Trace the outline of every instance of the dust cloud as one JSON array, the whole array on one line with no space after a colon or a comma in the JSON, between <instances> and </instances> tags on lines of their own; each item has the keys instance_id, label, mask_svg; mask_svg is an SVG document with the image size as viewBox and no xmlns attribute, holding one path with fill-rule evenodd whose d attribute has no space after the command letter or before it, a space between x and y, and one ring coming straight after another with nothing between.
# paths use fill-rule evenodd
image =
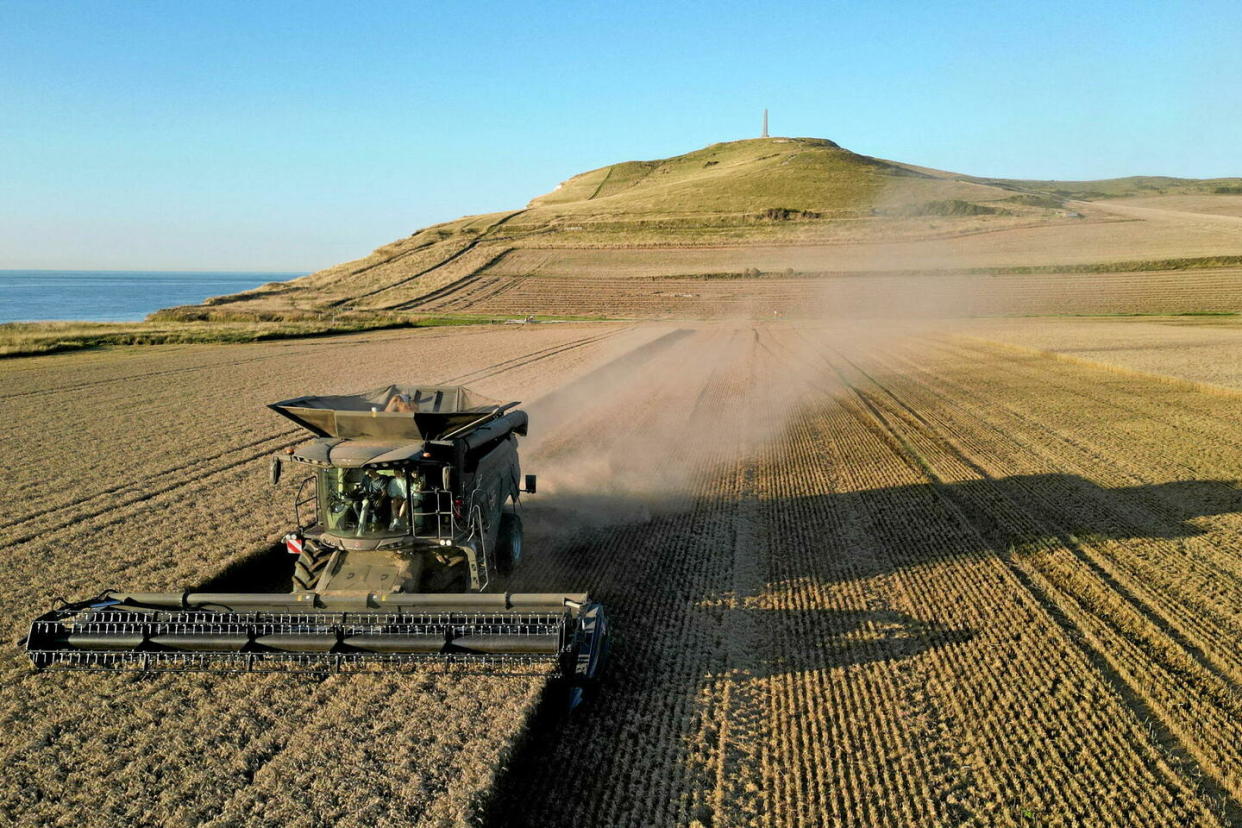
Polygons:
<instances>
[{"instance_id":1,"label":"dust cloud","mask_svg":"<svg viewBox=\"0 0 1242 828\"><path fill-rule=\"evenodd\" d=\"M689 508L696 479L733 459L749 456L784 430L787 417L810 396L836 386L817 357L816 328L799 324L730 320L676 328L529 406L533 434L523 449L525 466L540 473L541 493L537 511L556 520L597 528L611 524L637 522Z\"/></svg>"},{"instance_id":2,"label":"dust cloud","mask_svg":"<svg viewBox=\"0 0 1242 828\"><path fill-rule=\"evenodd\" d=\"M638 348L628 344L604 365L528 406L533 428L522 454L527 468L540 474L541 493L534 506L541 517L595 528L638 521L689 507L697 478L736 459L753 455L768 441L781 437L801 407L848 391L837 369L845 352L850 364L881 377L884 369L869 356L960 329L977 304L978 277L909 273L909 262L889 263L877 256L868 269L876 274L807 282L790 305L776 308L756 298L735 305L731 316L711 321L642 326L650 339ZM832 246L825 246L819 270L835 271ZM851 261L857 263L857 246L852 246Z\"/></svg>"}]
</instances>

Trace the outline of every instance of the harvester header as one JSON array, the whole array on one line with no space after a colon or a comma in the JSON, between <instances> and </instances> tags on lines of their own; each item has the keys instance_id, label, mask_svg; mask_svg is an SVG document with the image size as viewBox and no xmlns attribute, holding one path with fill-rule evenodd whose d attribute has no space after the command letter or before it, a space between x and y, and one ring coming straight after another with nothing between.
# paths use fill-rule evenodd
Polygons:
<instances>
[{"instance_id":1,"label":"harvester header","mask_svg":"<svg viewBox=\"0 0 1242 828\"><path fill-rule=\"evenodd\" d=\"M602 667L609 633L602 607L583 593L516 593L504 591L523 554L523 531L517 508L521 493L535 493L535 475L520 475L516 440L528 431L527 413L457 386L390 385L357 394L305 396L273 403L268 407L309 431L313 439L273 457L272 482L278 484L287 465L304 471L294 503L297 528L283 536L292 571L289 593L184 591L171 593L109 590L90 600L67 603L35 620L23 644L36 667L225 670L397 668L430 660L448 664L538 664L569 681L574 701ZM266 587L276 573L255 573Z\"/></svg>"}]
</instances>

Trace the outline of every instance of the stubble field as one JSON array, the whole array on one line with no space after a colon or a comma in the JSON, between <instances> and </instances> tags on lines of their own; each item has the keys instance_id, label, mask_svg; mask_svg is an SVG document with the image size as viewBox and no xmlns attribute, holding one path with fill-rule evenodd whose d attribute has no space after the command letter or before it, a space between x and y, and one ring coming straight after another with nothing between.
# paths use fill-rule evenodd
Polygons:
<instances>
[{"instance_id":1,"label":"stubble field","mask_svg":"<svg viewBox=\"0 0 1242 828\"><path fill-rule=\"evenodd\" d=\"M540 678L422 674L315 677L31 674L14 648L0 661L0 820L21 824L454 824L469 821L516 825L1230 825L1242 818L1242 490L1242 432L1236 395L1041 355L934 328L893 330L775 321L675 325L548 325L390 333L281 344L73 354L0 364L0 394L6 462L0 612L11 636L56 596L79 597L106 586L181 587L254 573L266 547L287 527L291 491L267 488L263 456L297 438L261 404L303 392L360 389L392 380L460 381L490 396L525 400L533 422L522 462L541 477L541 493L523 501L529 551L513 589L588 589L608 606L616 628L613 660L595 704L562 722L540 703Z\"/></svg>"}]
</instances>

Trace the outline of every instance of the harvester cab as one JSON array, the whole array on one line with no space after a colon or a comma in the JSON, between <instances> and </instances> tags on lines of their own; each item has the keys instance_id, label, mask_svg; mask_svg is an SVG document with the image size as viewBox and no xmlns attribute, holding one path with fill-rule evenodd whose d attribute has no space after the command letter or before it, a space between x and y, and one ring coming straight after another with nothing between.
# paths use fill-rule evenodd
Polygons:
<instances>
[{"instance_id":1,"label":"harvester cab","mask_svg":"<svg viewBox=\"0 0 1242 828\"><path fill-rule=\"evenodd\" d=\"M414 388L391 386L365 394L346 397L305 397L273 404L271 408L313 432L316 438L274 459L273 480L279 480L281 464L293 463L311 472L301 480L294 508L299 529L285 538L289 551L296 555L294 590L334 593L357 591L443 592L455 589L483 590L512 571L523 552L521 519L507 504L516 505L522 492L535 490L534 475L521 479L516 437L527 433L526 413L474 395L462 387Z\"/></svg>"},{"instance_id":2,"label":"harvester cab","mask_svg":"<svg viewBox=\"0 0 1242 828\"><path fill-rule=\"evenodd\" d=\"M522 523L516 509L521 494L535 492L535 477L520 475L517 438L528 433L526 412L476 395L464 387L391 386L358 395L298 397L268 406L308 430L313 438L272 459L271 480L277 484L291 467L303 470L294 499L296 527L282 538L287 551L294 556L290 593L124 592L109 590L92 599L66 604L36 619L23 643L36 667L160 670L312 670L397 669L426 662L543 671L561 678L574 704L599 673L607 654L608 626L602 607L583 593L501 593L523 553Z\"/></svg>"}]
</instances>

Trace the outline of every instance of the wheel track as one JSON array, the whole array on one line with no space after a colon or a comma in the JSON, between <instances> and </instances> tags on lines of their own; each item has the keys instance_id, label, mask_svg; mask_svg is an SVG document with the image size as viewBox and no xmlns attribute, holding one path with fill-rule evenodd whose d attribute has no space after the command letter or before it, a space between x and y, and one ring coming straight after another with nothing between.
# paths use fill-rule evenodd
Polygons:
<instances>
[{"instance_id":1,"label":"wheel track","mask_svg":"<svg viewBox=\"0 0 1242 828\"><path fill-rule=\"evenodd\" d=\"M1221 607L1236 606L1240 593L1236 571L1226 563L1236 560L1237 543L1229 534L1212 545L1210 555L1163 546L1160 558L1148 553L1144 544L1130 544L1126 559L1101 551L1107 568L1122 567L1145 591L1161 583L1161 590L1177 596L1173 601L1164 601L1165 611L1175 615L1197 617L1197 623L1228 628L1229 632L1205 637L1208 642L1236 639L1239 630L1237 620L1221 612ZM1041 437L1018 441L1013 438L1023 429L994 424L979 414L975 414L987 428L1045 463L1048 470L1058 472L1065 468L1065 459L1041 448L1041 444L1069 446L1070 451L1087 455L1076 467L1083 479L1098 478L1104 469L1129 469L1119 474L1125 484L1146 484L1148 480L1118 457L1118 453L1083 445L1064 429L1053 429L1009 406L997 403L993 406L1004 411L1019 424L1025 423ZM960 407L961 401L948 399L934 387L956 388L964 400L971 400L969 390L955 386L951 380L906 363L906 374L911 377L931 376L919 386L925 388L949 408ZM1143 533L1135 510L1122 511L1108 500L1097 506L1109 519L1116 535ZM1148 496L1150 514L1161 514L1168 523L1176 524L1185 518L1153 496ZM1180 588L1165 576L1171 561L1177 561L1181 573L1194 578L1192 586ZM1067 503L1073 503L1082 493L1066 490ZM1134 569L1135 556L1148 570L1142 573ZM1218 561L1217 551L1231 557ZM1085 545L1075 537L1076 544ZM1099 544L1086 543L1090 548Z\"/></svg>"},{"instance_id":2,"label":"wheel track","mask_svg":"<svg viewBox=\"0 0 1242 828\"><path fill-rule=\"evenodd\" d=\"M718 741L710 736L720 701L719 687L711 677L724 669L725 653L710 641L713 615L691 603L698 594L724 592L730 583L727 557L702 557L698 546L732 534L732 517L724 507L737 493L710 484L718 475L711 470L736 460L722 444L706 454L687 454L684 444L660 445L668 464L690 465L693 498L682 515L652 517L649 522L612 531L585 528L556 542L561 549L589 548L593 566L579 572L573 565L559 576L587 588L611 607L626 644L616 655L602 694L621 721L616 726L591 716L568 733L544 734L518 758L500 788L492 819L495 824L582 824L641 825L686 824L713 812L713 788L719 760L710 755ZM675 397L692 401L679 415L707 424L730 396L719 366L689 388L682 387ZM551 769L573 759L567 739L606 745L590 775L573 783ZM577 418L558 436L571 443L574 436L592 443L598 420L617 422L609 410L595 417ZM617 445L651 440L648 420L635 415L622 421L637 437L614 436ZM665 410L651 407L655 388L633 385L649 417L668 416ZM532 584L556 583L557 574L528 572ZM635 726L645 731L641 746L624 737ZM730 351L737 338L732 336L715 351L719 355ZM647 769L654 764L671 772L653 778ZM554 565L559 553L549 548L544 566ZM668 641L681 642L682 655L668 646ZM659 376L656 367L642 369ZM641 798L628 795L641 789Z\"/></svg>"},{"instance_id":3,"label":"wheel track","mask_svg":"<svg viewBox=\"0 0 1242 828\"><path fill-rule=\"evenodd\" d=\"M1156 735L1155 743L1178 760L1181 767L1177 772L1183 780L1196 779L1212 799L1223 803L1229 819L1235 821L1242 817L1236 782L1232 783L1217 759L1220 750L1209 749L1170 714L1168 708L1144 692L1145 685L1132 670L1116 660L1115 650L1125 647L1125 636L1111 628L1107 620L1097 616L1070 593L1063 592L1039 571L1022 565L1010 557L998 555L1036 602L1066 629L1078 631L1071 638L1131 711L1137 721L1149 721ZM854 382L834 367L878 427L892 439L910 463L922 470L937 491L956 512L984 538L995 537L995 530L972 517L973 509L957 497L896 423ZM960 456L961 461L986 476L968 457ZM946 442L948 455L961 455L959 450ZM944 436L933 433L928 438L944 441ZM1009 503L1011 508L1020 511L1016 504Z\"/></svg>"},{"instance_id":4,"label":"wheel track","mask_svg":"<svg viewBox=\"0 0 1242 828\"><path fill-rule=\"evenodd\" d=\"M980 796L974 768L960 760L952 724L962 718L962 710L953 708L954 696L939 698L927 692L933 673L909 660L888 675L892 683L875 688L883 697L868 699L836 699L836 683L821 671L814 671L814 692L789 691L795 697L833 699L827 707L865 712L910 710L922 724L917 734L901 735L887 717L876 717L876 725L889 729L873 736L870 744L853 746L852 750L886 756L909 739L917 739L919 768L904 768L894 777L856 780L860 789L845 798L822 775L820 765L809 758L833 754L831 733L822 733L815 743L792 744L785 752L811 763L803 771L818 778L819 800L830 811L846 815L833 824L854 825L948 823L959 824L968 820L970 798ZM841 509L826 509L814 525L823 526L822 538L841 573L830 580L842 582L834 589L851 594L846 605L863 606L872 614L897 611L891 599L881 596L873 576L852 563L862 551L883 570L902 574L897 590L903 612L914 617L943 598L920 587L920 579L904 577L905 565L895 559L878 539L885 537L884 525L892 516L887 510L877 513L849 498L841 501ZM790 445L810 447L810 457L799 456L783 465L823 471L825 492L863 491L869 488L868 464L853 460L838 449L846 435L824 423L821 415L797 415L791 424ZM874 790L907 787L904 800L935 807L937 812L917 816L906 808L901 816L869 809ZM801 521L791 516L775 535L786 539L784 547L791 556L800 549ZM804 801L799 809L789 804L789 825L799 825L820 819L825 812ZM834 390L813 378L807 382L821 396L818 411L835 409ZM804 350L786 346L783 362L808 362ZM840 606L842 600L825 597L816 606ZM811 565L793 571L822 572L825 564ZM825 555L812 553L811 561L824 561ZM808 631L801 635L810 641L814 632ZM888 657L877 651L876 660ZM808 538L807 550L815 549ZM895 480L881 485L896 486Z\"/></svg>"},{"instance_id":5,"label":"wheel track","mask_svg":"<svg viewBox=\"0 0 1242 828\"><path fill-rule=\"evenodd\" d=\"M1229 633L1204 635L1186 627L1167 602L1151 594L1131 572L1129 579L1119 573L1107 558L1102 558L1087 544L1083 544L1070 532L1049 522L1046 518L1031 512L1032 528L1044 535L1055 539L1062 546L1073 553L1080 565L1089 571L1093 579L1103 583L1136 614L1170 640L1227 688L1225 699L1240 697L1240 688L1235 677L1242 663L1227 652L1217 652L1210 643L1228 638ZM987 457L988 451L979 447L964 447L950 423L941 422L935 425L920 416L917 427L921 427L931 439L939 440L952 449L971 470L987 481L995 480L989 472L969 459L971 453ZM1026 501L1036 504L1045 515L1054 515L1059 507L1034 487L1019 485ZM865 371L857 369L872 383L881 388L894 399L899 399L881 383ZM1014 512L1026 512L1028 508L1004 496ZM1073 497L1073 491L1064 490L1064 497ZM844 360L853 367L857 366L843 356ZM912 410L902 402L902 410Z\"/></svg>"},{"instance_id":6,"label":"wheel track","mask_svg":"<svg viewBox=\"0 0 1242 828\"><path fill-rule=\"evenodd\" d=\"M712 825L753 824L766 810L767 785L755 785L754 780L765 780L763 752L771 737L762 714L765 690L759 686L760 653L770 651L765 630L758 623L753 605L765 586L766 561L761 544L760 515L756 484L757 470L753 459L740 462L729 565L730 571L729 595L723 615L721 635L724 641L723 667L720 683L716 729L718 733L716 748L717 774L712 806L715 814ZM759 341L759 330L755 329L741 387L753 393L743 394L745 434L753 430L754 414L750 404L756 384L756 357Z\"/></svg>"},{"instance_id":7,"label":"wheel track","mask_svg":"<svg viewBox=\"0 0 1242 828\"><path fill-rule=\"evenodd\" d=\"M483 276L485 272L500 262L512 252L515 248L505 248L489 259L463 276L441 287L431 290L415 299L386 306L387 310L411 310L447 300L451 303L463 289L470 288L461 299L468 299L470 295L484 289L500 277L492 277L490 281ZM466 307L473 303L466 301Z\"/></svg>"},{"instance_id":8,"label":"wheel track","mask_svg":"<svg viewBox=\"0 0 1242 828\"><path fill-rule=\"evenodd\" d=\"M340 307L350 303L356 306L359 301L407 284L462 257L479 246L492 231L527 211L522 209L510 213L500 218L461 248L440 261L409 276L375 289L328 303L325 307Z\"/></svg>"},{"instance_id":9,"label":"wheel track","mask_svg":"<svg viewBox=\"0 0 1242 828\"><path fill-rule=\"evenodd\" d=\"M1232 434L1237 427L1236 419L1190 409L1184 410L1205 421L1190 427L1185 423L1174 423L1167 418L1160 407L1122 387L1110 388L1113 396L1122 398L1127 402L1084 391L1081 384L1070 384L1054 374L1051 378L1045 375L1041 378L1048 390L1086 400L1085 408L1099 410L1114 409L1183 431L1191 431L1203 438L1205 445L1224 445L1235 452L1242 451L1242 443L1237 439L1226 439L1221 435ZM1029 378L1031 374L1032 357L1022 358L1017 354L1010 355L997 350L988 351L974 343L961 344L940 339L924 339L929 345L950 353L955 351L969 359L976 360L980 358L1000 359L1009 364L1014 372ZM1060 361L1048 360L1057 365L1084 370L1086 366ZM1113 374L1114 379L1122 375Z\"/></svg>"},{"instance_id":10,"label":"wheel track","mask_svg":"<svg viewBox=\"0 0 1242 828\"><path fill-rule=\"evenodd\" d=\"M66 516L61 520L21 535L0 535L0 543L17 546L39 538L54 539L62 531L71 527L78 527L111 512L128 515L131 507L139 505L156 497L210 484L218 476L298 442L289 438L299 432L292 430L251 442L244 447L214 456L211 460L229 457L227 462L197 471L198 463L186 464L164 474L156 473L141 482L162 481L159 490L139 489L140 483L133 483L114 488L66 506L46 509L9 524L5 529L12 530L25 526L53 512L67 511L128 490L133 492L128 497L96 507L88 507L86 511ZM187 476L169 482L168 476L183 471ZM115 525L121 521L116 520L99 524L99 528ZM261 445L265 447L257 451L247 450ZM247 452L239 457L233 456L239 451Z\"/></svg>"},{"instance_id":11,"label":"wheel track","mask_svg":"<svg viewBox=\"0 0 1242 828\"><path fill-rule=\"evenodd\" d=\"M1227 630L1217 628L1211 632L1190 634L1183 625L1211 624L1212 613L1205 606L1195 619L1187 620L1179 605L1152 593L1149 580L1151 573L1141 573L1125 562L1094 549L1095 544L1083 542L1067 530L1058 530L1061 541L1083 559L1083 564L1092 567L1100 578L1115 585L1118 592L1128 596L1132 604L1155 624L1180 643L1203 667L1237 688L1236 676L1241 674L1242 663L1233 652L1219 651L1212 643L1227 641L1237 637L1239 630L1233 625ZM974 413L980 424L1012 444L1016 450L1037 458L1047 472L1054 473L1066 468L1063 461L1054 466L1054 457L1035 445L1014 440L1013 433ZM1128 515L1105 501L1096 503L1097 508L1113 516L1113 527L1119 535L1142 531L1130 528ZM1190 560L1200 568L1207 567L1206 577L1232 580L1234 574L1190 555ZM1040 503L1045 514L1055 514L1059 506L1037 490L1024 486L1032 502ZM1103 467L1121 465L1105 456L1097 456L1092 468L1070 465L1085 479ZM1074 445L1062 430L1046 429L1048 439ZM922 371L900 359L904 376L915 379ZM924 382L919 385L943 401L944 405L951 407L955 405ZM1072 502L1078 493L1067 487L1059 487L1065 502ZM1043 425L1017 412L1013 415L1035 425ZM990 456L993 452L978 447L975 452L981 456ZM1181 517L1166 513L1166 520L1177 522ZM954 428L951 423L942 422L941 431ZM1147 483L1144 479L1130 475L1132 482ZM1221 616L1219 622L1229 624L1229 618ZM1187 600L1192 596L1182 596L1181 600ZM924 426L934 427L924 420Z\"/></svg>"},{"instance_id":12,"label":"wheel track","mask_svg":"<svg viewBox=\"0 0 1242 828\"><path fill-rule=\"evenodd\" d=\"M910 463L910 468L924 473L932 484L934 490L945 506L965 527L969 527L980 539L989 537L989 525L977 523L971 516L972 511L954 498L908 442L885 425L882 418L878 419L865 402L860 397L856 415L869 421L880 437L888 441L896 452ZM1064 629L1071 631L1080 629L1075 625L1067 623L1065 614L1047 592L1032 588L1031 580L1025 571L1012 565L998 554L995 559L1004 565L1015 585L1020 587L1042 613ZM1099 675L1121 700L1129 703L1131 695L1129 686L1123 683L1118 686L1113 671L1098 669L1101 663L1098 650L1083 649L1079 636L1071 634L1066 637L1085 658L1088 665L1093 665ZM1144 720L1147 710L1127 704L1137 723ZM1186 784L1179 774L1166 767L1166 778L1176 786L1180 783ZM1097 778L1105 778L1108 773L1097 770ZM1006 788L1013 783L1006 779ZM933 594L927 600L936 600ZM1017 790L1010 795L1020 795Z\"/></svg>"}]
</instances>

